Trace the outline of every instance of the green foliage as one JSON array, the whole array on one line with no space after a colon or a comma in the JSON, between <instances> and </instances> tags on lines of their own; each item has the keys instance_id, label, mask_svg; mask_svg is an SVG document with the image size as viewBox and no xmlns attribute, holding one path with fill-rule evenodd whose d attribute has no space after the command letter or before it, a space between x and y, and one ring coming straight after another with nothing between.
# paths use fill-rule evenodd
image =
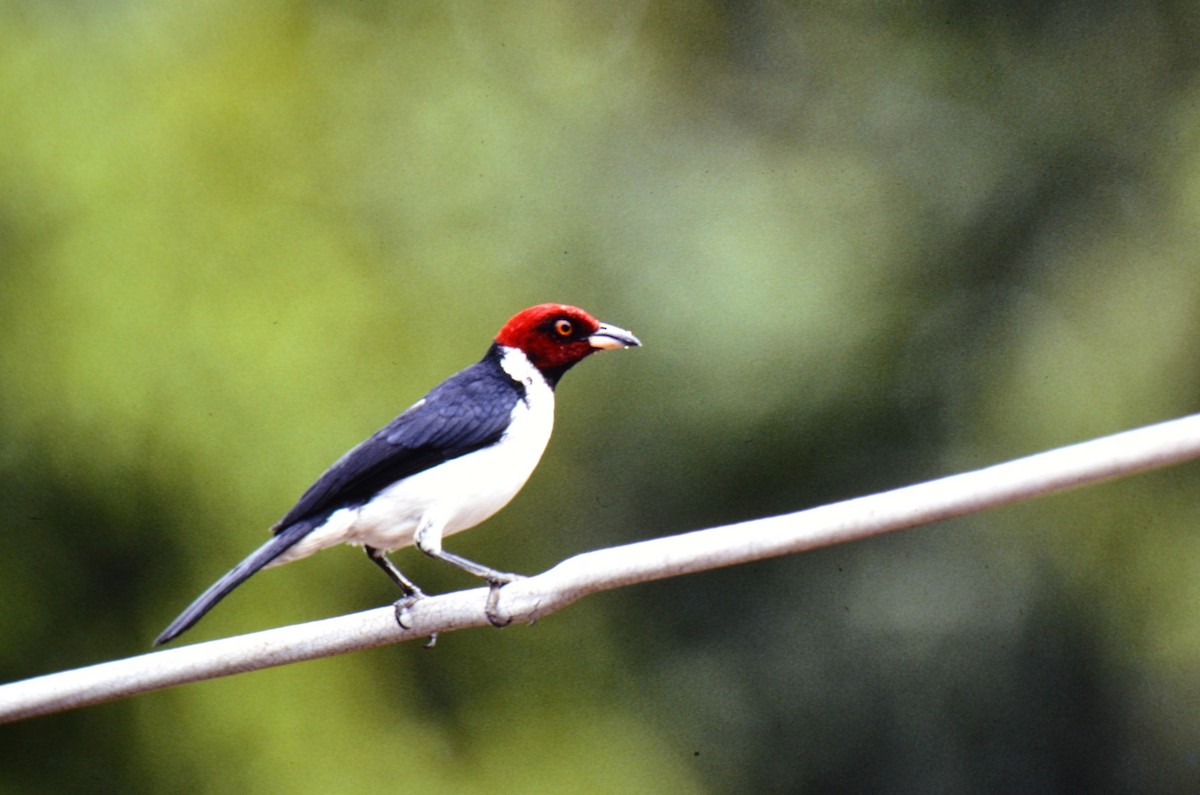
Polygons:
<instances>
[{"instance_id":1,"label":"green foliage","mask_svg":"<svg viewBox=\"0 0 1200 795\"><path fill-rule=\"evenodd\" d=\"M584 549L804 507L972 467L1195 410L1200 182L1199 19L1189 3L760 3L116 3L0 3L0 679L13 679L139 653L179 608L253 547L321 468L451 372L473 361L509 314L540 300L571 301L639 334L646 349L587 362L561 384L556 438L528 488L503 514L449 546L497 567L533 572ZM1194 466L900 536L596 597L533 627L446 636L433 651L401 647L218 681L0 729L0 792L388 792L1005 791L1195 789L1198 662ZM376 606L394 595L361 555L345 549L254 577L193 631L196 640ZM469 584L410 553L400 564L433 591Z\"/></svg>"}]
</instances>

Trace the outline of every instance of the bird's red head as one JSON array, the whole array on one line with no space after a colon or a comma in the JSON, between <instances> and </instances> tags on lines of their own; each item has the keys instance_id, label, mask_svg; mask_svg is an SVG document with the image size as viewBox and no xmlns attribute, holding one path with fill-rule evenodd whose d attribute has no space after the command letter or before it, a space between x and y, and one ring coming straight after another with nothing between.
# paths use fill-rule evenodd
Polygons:
<instances>
[{"instance_id":1,"label":"bird's red head","mask_svg":"<svg viewBox=\"0 0 1200 795\"><path fill-rule=\"evenodd\" d=\"M495 340L500 345L521 349L535 367L546 373L559 375L571 366L598 350L640 346L640 341L628 331L602 323L583 310L569 305L551 303L538 305L524 310L513 316L500 331Z\"/></svg>"}]
</instances>

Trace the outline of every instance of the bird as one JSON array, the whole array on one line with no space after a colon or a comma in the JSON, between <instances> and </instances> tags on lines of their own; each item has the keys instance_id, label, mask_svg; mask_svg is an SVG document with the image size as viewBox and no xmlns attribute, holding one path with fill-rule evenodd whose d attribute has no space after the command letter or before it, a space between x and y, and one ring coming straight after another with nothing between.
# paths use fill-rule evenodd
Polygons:
<instances>
[{"instance_id":1,"label":"bird","mask_svg":"<svg viewBox=\"0 0 1200 795\"><path fill-rule=\"evenodd\" d=\"M642 343L629 331L601 322L582 309L566 304L544 303L519 311L503 325L481 360L452 375L378 431L343 455L320 476L271 530L273 536L197 597L154 641L155 646L166 644L196 624L217 603L260 569L292 562L341 543L363 546L368 556L401 591L396 618L404 624L402 608L425 594L392 563L386 553L410 546L483 579L492 587L487 608L491 622L500 625L492 612L501 586L519 577L481 565L443 549L443 537L477 526L503 508L520 491L536 467L552 434L556 384L571 367L597 351L637 347Z\"/></svg>"}]
</instances>

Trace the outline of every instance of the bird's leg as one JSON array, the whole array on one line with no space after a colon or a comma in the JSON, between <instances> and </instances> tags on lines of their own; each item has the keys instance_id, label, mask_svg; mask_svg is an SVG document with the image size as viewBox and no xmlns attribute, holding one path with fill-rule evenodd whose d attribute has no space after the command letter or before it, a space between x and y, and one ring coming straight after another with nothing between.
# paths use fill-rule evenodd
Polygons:
<instances>
[{"instance_id":1,"label":"bird's leg","mask_svg":"<svg viewBox=\"0 0 1200 795\"><path fill-rule=\"evenodd\" d=\"M365 546L364 549L367 555L400 589L405 597L415 597L419 598L425 595L418 587L397 569L383 551L375 547Z\"/></svg>"},{"instance_id":2,"label":"bird's leg","mask_svg":"<svg viewBox=\"0 0 1200 795\"><path fill-rule=\"evenodd\" d=\"M485 608L485 614L491 624L499 629L511 623L512 617L502 617L498 611L499 592L504 585L523 578L523 575L496 570L442 549L441 527L431 522L424 522L414 535L414 543L422 552L434 558L448 563L485 580L490 588Z\"/></svg>"},{"instance_id":3,"label":"bird's leg","mask_svg":"<svg viewBox=\"0 0 1200 795\"><path fill-rule=\"evenodd\" d=\"M439 549L434 551L422 549L426 554L455 566L474 575L483 579L491 585L500 586L520 579L524 576L514 573L499 571L446 551Z\"/></svg>"},{"instance_id":4,"label":"bird's leg","mask_svg":"<svg viewBox=\"0 0 1200 795\"><path fill-rule=\"evenodd\" d=\"M412 620L410 610L411 606L424 595L420 588L401 573L394 565L382 550L366 545L365 550L368 557L383 570L386 575L399 587L403 594L401 598L395 602L395 614L397 623L404 629L412 628ZM429 647L436 641L436 634L431 637Z\"/></svg>"}]
</instances>

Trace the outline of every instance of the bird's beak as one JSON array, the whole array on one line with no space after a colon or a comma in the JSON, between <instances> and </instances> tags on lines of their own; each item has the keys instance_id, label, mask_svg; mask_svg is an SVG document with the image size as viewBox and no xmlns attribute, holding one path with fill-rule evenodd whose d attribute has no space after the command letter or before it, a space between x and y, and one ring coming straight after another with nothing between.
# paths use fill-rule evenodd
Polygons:
<instances>
[{"instance_id":1,"label":"bird's beak","mask_svg":"<svg viewBox=\"0 0 1200 795\"><path fill-rule=\"evenodd\" d=\"M642 343L631 333L618 327L601 324L594 333L587 338L588 343L595 349L614 349L634 347L639 347Z\"/></svg>"}]
</instances>

